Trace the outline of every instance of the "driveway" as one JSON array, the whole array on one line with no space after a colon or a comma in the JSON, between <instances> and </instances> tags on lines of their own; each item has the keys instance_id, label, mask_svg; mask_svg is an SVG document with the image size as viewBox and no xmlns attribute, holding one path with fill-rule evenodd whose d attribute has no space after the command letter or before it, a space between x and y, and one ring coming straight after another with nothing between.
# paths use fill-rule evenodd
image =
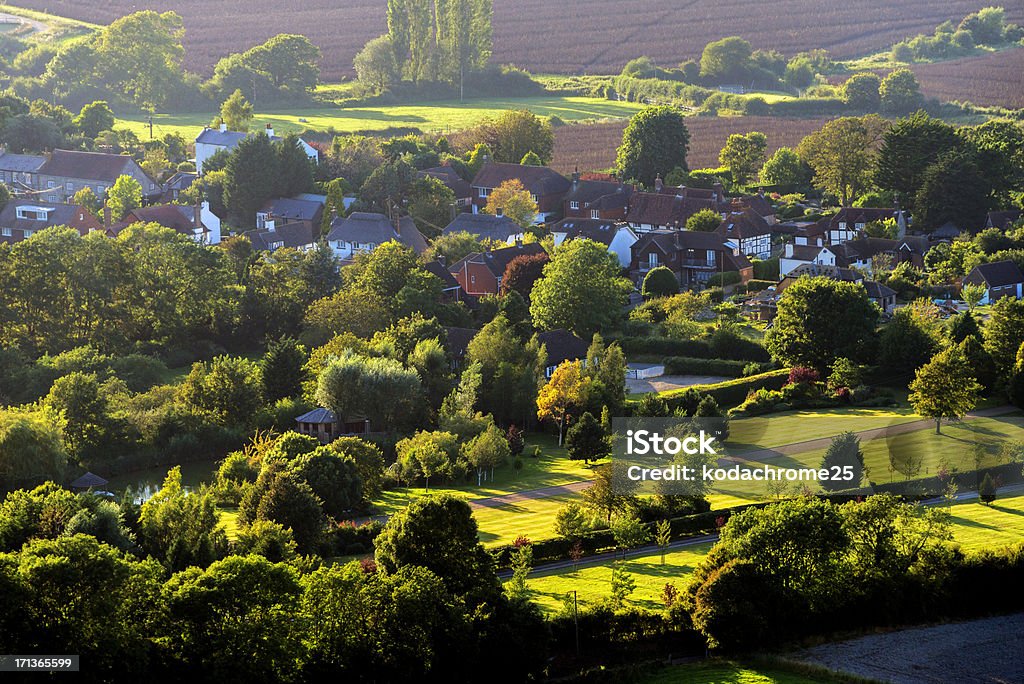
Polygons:
<instances>
[{"instance_id":1,"label":"driveway","mask_svg":"<svg viewBox=\"0 0 1024 684\"><path fill-rule=\"evenodd\" d=\"M713 384L732 379L732 378L714 376L672 375L665 375L646 379L627 379L627 392L632 394L669 391L696 385Z\"/></svg>"}]
</instances>

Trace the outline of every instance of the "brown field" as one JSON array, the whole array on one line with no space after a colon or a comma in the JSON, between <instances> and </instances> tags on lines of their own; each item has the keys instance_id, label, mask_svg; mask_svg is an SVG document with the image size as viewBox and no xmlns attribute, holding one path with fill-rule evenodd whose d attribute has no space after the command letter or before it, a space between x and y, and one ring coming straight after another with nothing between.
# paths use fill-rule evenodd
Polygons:
<instances>
[{"instance_id":1,"label":"brown field","mask_svg":"<svg viewBox=\"0 0 1024 684\"><path fill-rule=\"evenodd\" d=\"M758 48L774 48L788 55L811 48L826 48L839 57L851 57L881 49L904 37L931 31L944 20L956 20L988 4L1003 4L1009 20L1024 24L1024 4L1017 0L995 3L990 0L903 0L779 0L767 6L752 0L566 0L500 0L495 3L494 60L499 63L513 63L539 73L616 73L627 60L647 53L662 65L673 65L685 59L697 57L706 42L728 35L741 35ZM262 0L16 0L13 4L97 23L108 23L123 14L141 9L175 10L185 19L188 68L209 73L213 64L226 53L242 50L279 32L305 34L323 50L323 78L331 81L350 74L353 55L369 39L385 32L385 0L306 0L302 3Z\"/></svg>"},{"instance_id":2,"label":"brown field","mask_svg":"<svg viewBox=\"0 0 1024 684\"><path fill-rule=\"evenodd\" d=\"M916 66L912 68L917 75L925 94L943 101L969 101L978 105L995 105L1020 108L1024 106L1024 48L1005 51L983 56Z\"/></svg>"},{"instance_id":3,"label":"brown field","mask_svg":"<svg viewBox=\"0 0 1024 684\"><path fill-rule=\"evenodd\" d=\"M794 147L807 135L819 129L828 119L806 119L763 117L690 117L686 123L691 139L688 161L690 168L706 168L719 166L718 154L730 134L760 131L768 137L769 155L782 146ZM569 125L557 128L554 156L551 166L562 173L569 173L578 165L581 171L603 170L614 166L616 151L620 143L626 122L619 121L606 123Z\"/></svg>"}]
</instances>

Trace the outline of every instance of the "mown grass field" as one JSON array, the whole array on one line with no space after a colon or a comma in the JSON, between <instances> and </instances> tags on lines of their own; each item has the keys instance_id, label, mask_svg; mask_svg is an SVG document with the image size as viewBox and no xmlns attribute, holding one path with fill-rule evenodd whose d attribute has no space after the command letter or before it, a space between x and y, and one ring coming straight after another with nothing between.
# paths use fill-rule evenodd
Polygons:
<instances>
[{"instance_id":1,"label":"mown grass field","mask_svg":"<svg viewBox=\"0 0 1024 684\"><path fill-rule=\"evenodd\" d=\"M637 684L812 684L833 682L841 680L826 674L801 673L768 665L746 664L730 661L713 660L705 662L668 667L645 678L639 680Z\"/></svg>"},{"instance_id":2,"label":"mown grass field","mask_svg":"<svg viewBox=\"0 0 1024 684\"><path fill-rule=\"evenodd\" d=\"M344 108L330 105L297 109L285 107L257 111L252 123L254 129L263 128L265 124L271 124L277 134L302 130L333 131L340 133L383 131L396 128L414 128L424 132L446 133L471 127L488 118L495 118L508 109L527 109L541 116L556 116L568 122L604 119L622 119L630 117L644 107L640 104L585 97L552 95L526 98L499 98L459 101L441 101L416 105ZM217 114L212 111L207 113L158 114L153 117L153 131L156 138L168 133L177 133L192 141ZM149 132L147 115L122 115L114 127L130 129L143 139L148 139Z\"/></svg>"},{"instance_id":3,"label":"mown grass field","mask_svg":"<svg viewBox=\"0 0 1024 684\"><path fill-rule=\"evenodd\" d=\"M976 499L956 504L950 508L954 543L958 544L966 551L978 551L984 549L998 549L1024 541L1024 494L995 500L993 505L984 505ZM662 610L661 593L666 583L673 583L679 590L685 585L689 575L711 547L711 544L702 544L670 552L666 556L666 562L662 566L660 553L627 558L624 564L636 583L636 589L627 601L638 607L653 610ZM584 604L597 602L610 596L611 562L570 570L532 575L528 582L534 600L545 612L557 612L562 609L566 592L577 591L579 601Z\"/></svg>"}]
</instances>

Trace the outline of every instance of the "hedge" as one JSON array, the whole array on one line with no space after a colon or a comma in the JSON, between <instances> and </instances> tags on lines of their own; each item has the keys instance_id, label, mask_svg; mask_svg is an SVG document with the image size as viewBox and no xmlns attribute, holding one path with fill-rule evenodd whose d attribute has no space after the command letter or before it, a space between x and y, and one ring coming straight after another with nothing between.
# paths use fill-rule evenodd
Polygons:
<instances>
[{"instance_id":1,"label":"hedge","mask_svg":"<svg viewBox=\"0 0 1024 684\"><path fill-rule=\"evenodd\" d=\"M766 280L774 282L778 281L780 276L779 257L775 257L765 260L753 260L752 262L754 279L759 280ZM800 214L803 215L803 209Z\"/></svg>"},{"instance_id":2,"label":"hedge","mask_svg":"<svg viewBox=\"0 0 1024 684\"><path fill-rule=\"evenodd\" d=\"M764 362L770 359L768 352L760 345L753 341L737 336L726 338L725 334L718 337L712 336L711 341L701 340L682 340L664 337L609 336L605 337L608 343L617 342L627 356L638 355L674 356L705 359L728 359L747 362L751 361Z\"/></svg>"},{"instance_id":3,"label":"hedge","mask_svg":"<svg viewBox=\"0 0 1024 684\"><path fill-rule=\"evenodd\" d=\"M745 400L749 392L761 389L778 390L788 383L789 369L782 369L719 383L704 385L698 385L679 390L674 390L661 395L667 402L670 410L675 410L687 391L692 390L711 395L723 409L738 406Z\"/></svg>"},{"instance_id":4,"label":"hedge","mask_svg":"<svg viewBox=\"0 0 1024 684\"><path fill-rule=\"evenodd\" d=\"M773 286L777 285L777 281L771 280L759 280L755 279L747 282L747 293L755 293L763 291Z\"/></svg>"},{"instance_id":5,"label":"hedge","mask_svg":"<svg viewBox=\"0 0 1024 684\"><path fill-rule=\"evenodd\" d=\"M714 375L738 378L742 376L745 367L752 362L744 360L711 359L688 357L673 357L664 358L665 374L670 375Z\"/></svg>"},{"instance_id":6,"label":"hedge","mask_svg":"<svg viewBox=\"0 0 1024 684\"><path fill-rule=\"evenodd\" d=\"M728 272L717 273L711 276L708 280L708 286L725 286L734 285L740 283L742 279L741 274L737 271L726 271Z\"/></svg>"}]
</instances>

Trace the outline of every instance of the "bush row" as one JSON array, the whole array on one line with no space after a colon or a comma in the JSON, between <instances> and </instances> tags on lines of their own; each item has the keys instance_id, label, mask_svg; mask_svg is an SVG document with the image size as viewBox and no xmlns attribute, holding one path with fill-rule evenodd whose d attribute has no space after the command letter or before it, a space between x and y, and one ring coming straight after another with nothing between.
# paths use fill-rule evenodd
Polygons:
<instances>
[{"instance_id":1,"label":"bush row","mask_svg":"<svg viewBox=\"0 0 1024 684\"><path fill-rule=\"evenodd\" d=\"M762 389L773 390L778 390L788 383L789 369L781 369L760 374L719 383L693 386L682 390L677 390L660 395L667 401L670 410L675 410L679 405L689 390L694 390L700 393L711 395L722 409L729 408L742 404L750 392Z\"/></svg>"},{"instance_id":2,"label":"bush row","mask_svg":"<svg viewBox=\"0 0 1024 684\"><path fill-rule=\"evenodd\" d=\"M737 271L726 271L728 272L717 273L711 276L708 281L708 286L725 286L734 285L740 283L742 279L741 274Z\"/></svg>"},{"instance_id":3,"label":"bush row","mask_svg":"<svg viewBox=\"0 0 1024 684\"><path fill-rule=\"evenodd\" d=\"M666 357L664 361L666 375L713 375L738 378L743 376L745 368L752 363L758 363L739 360L711 359L688 357ZM767 371L763 364L759 364L759 372Z\"/></svg>"},{"instance_id":4,"label":"bush row","mask_svg":"<svg viewBox=\"0 0 1024 684\"><path fill-rule=\"evenodd\" d=\"M769 354L761 345L738 336L730 336L728 340L704 340L682 340L673 338L650 336L641 337L633 336L609 336L608 342L617 341L626 355L650 355L673 356L709 359L730 359L740 361L750 361L765 362L771 359Z\"/></svg>"}]
</instances>

